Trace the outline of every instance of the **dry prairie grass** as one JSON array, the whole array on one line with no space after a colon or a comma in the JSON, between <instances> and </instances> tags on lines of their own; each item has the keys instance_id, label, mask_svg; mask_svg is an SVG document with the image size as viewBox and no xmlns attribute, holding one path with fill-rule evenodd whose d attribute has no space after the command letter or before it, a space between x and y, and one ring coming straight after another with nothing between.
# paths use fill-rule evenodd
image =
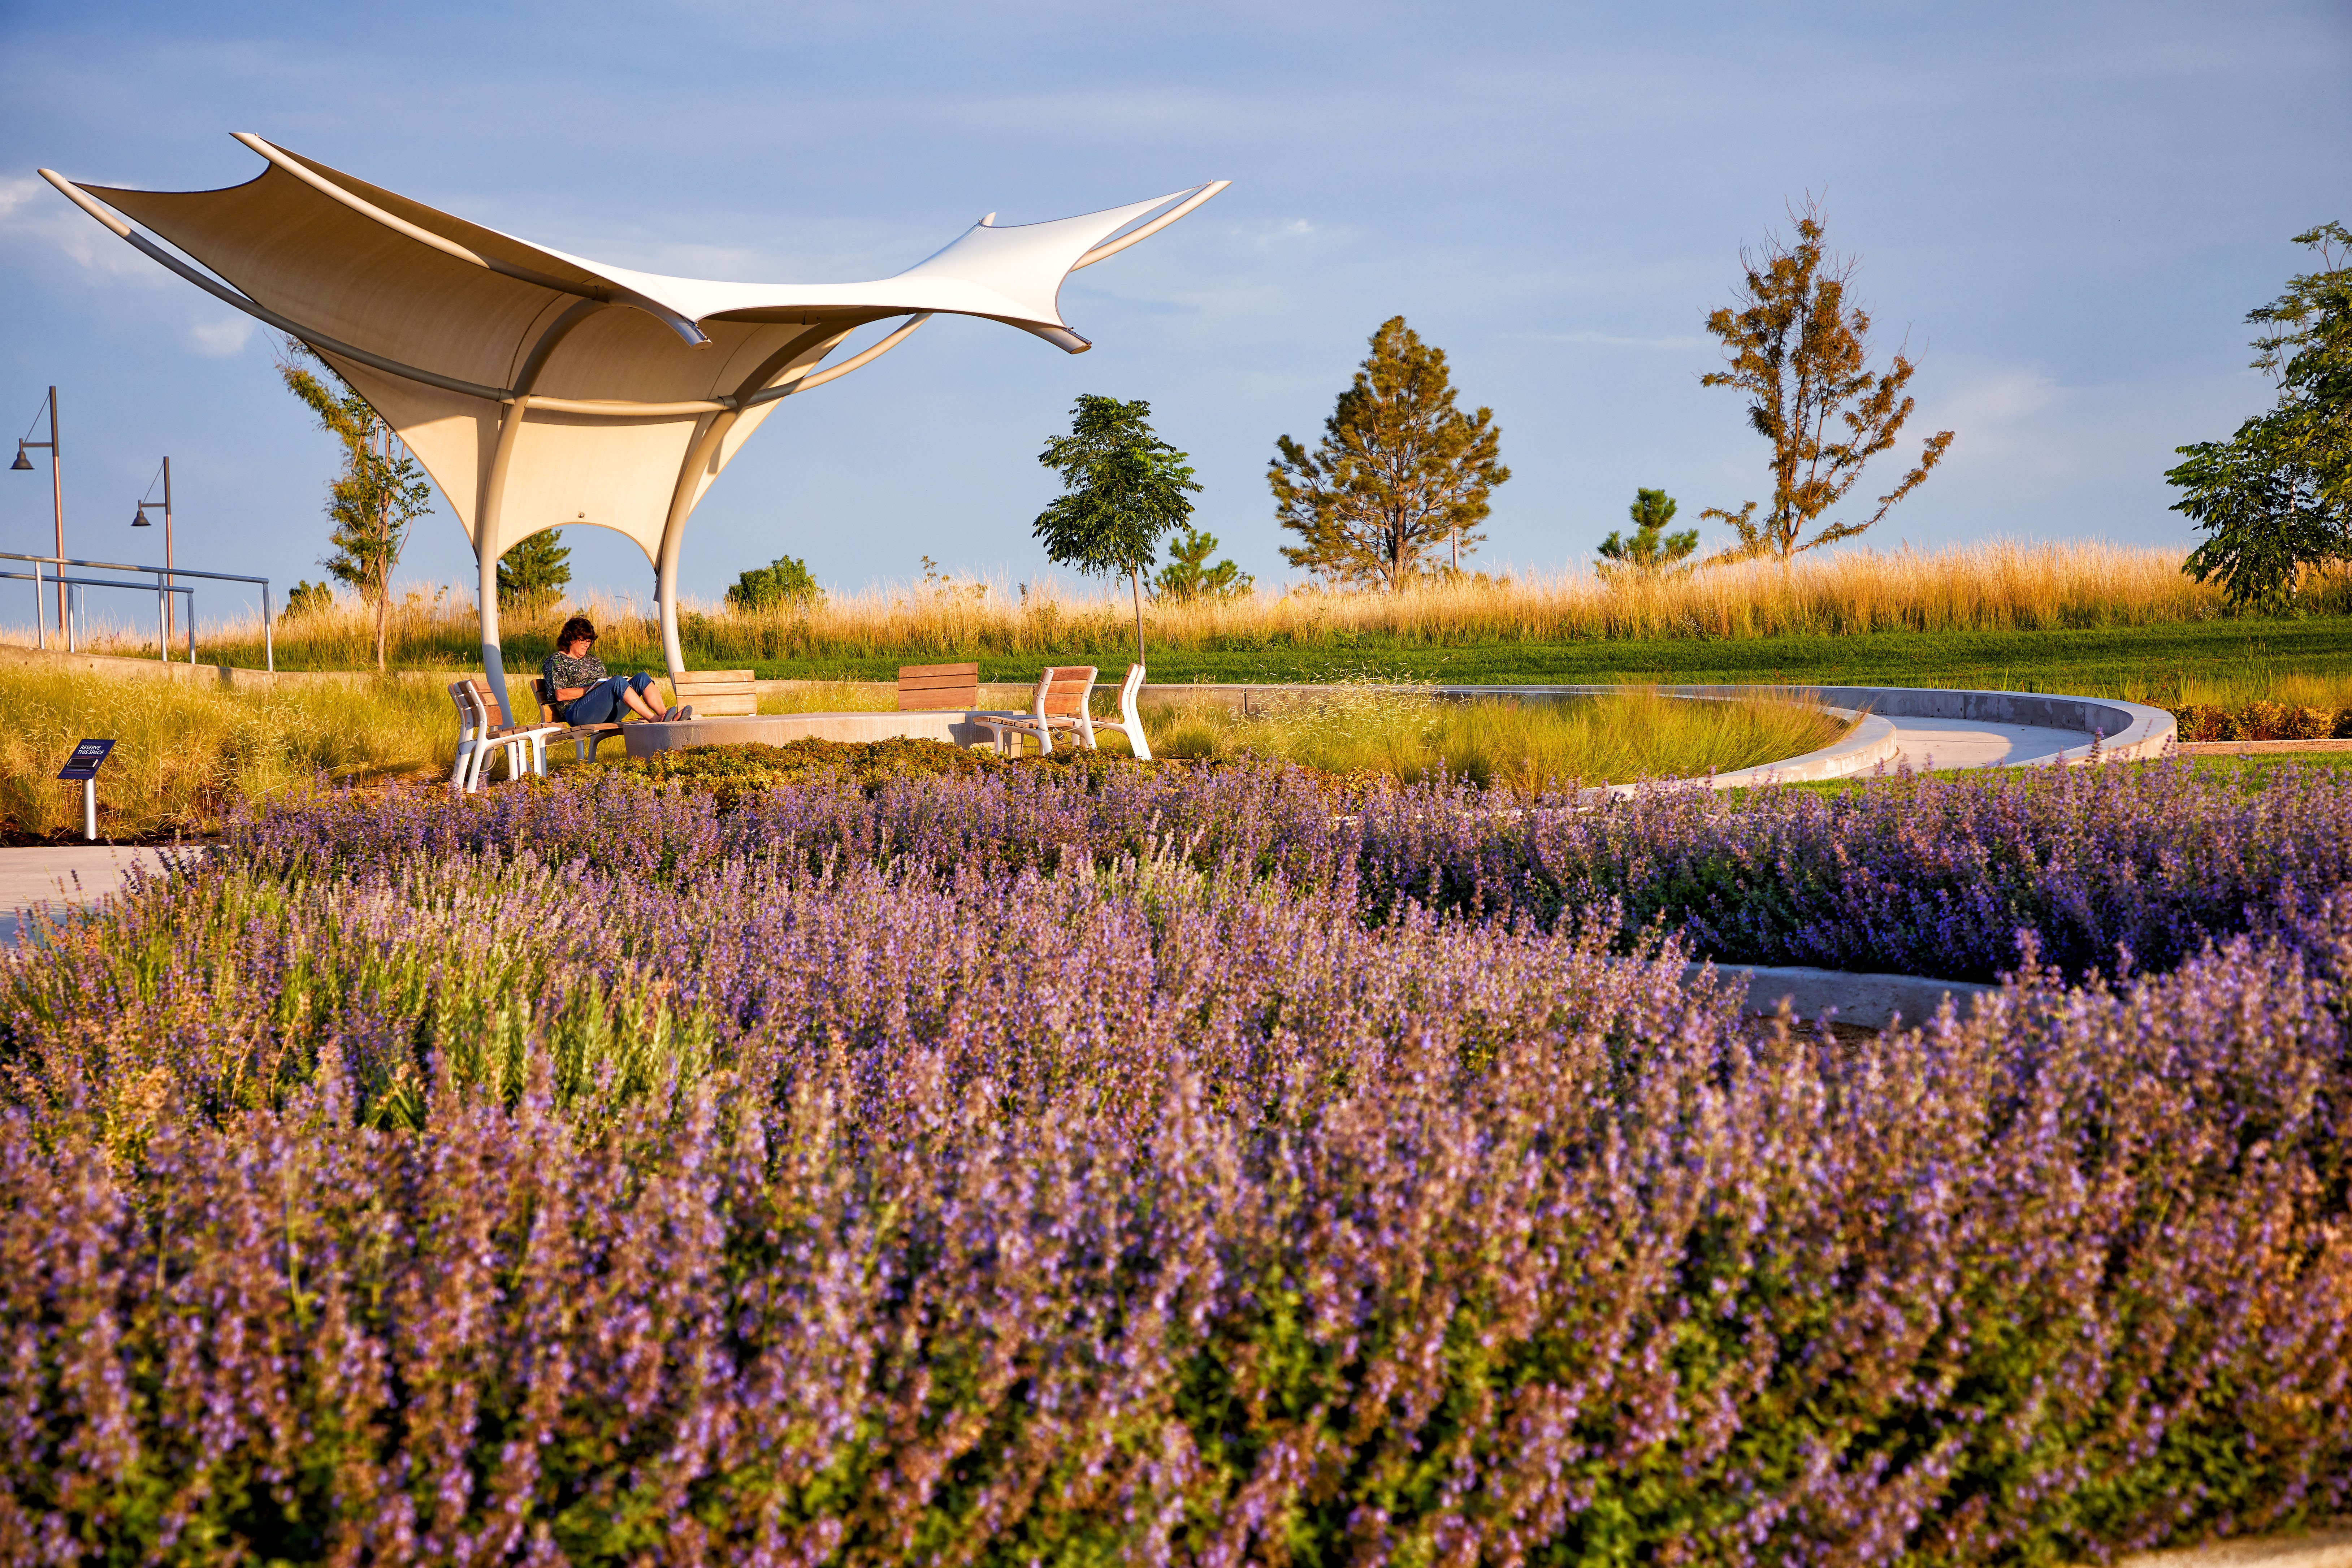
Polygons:
<instances>
[{"instance_id":1,"label":"dry prairie grass","mask_svg":"<svg viewBox=\"0 0 2352 1568\"><path fill-rule=\"evenodd\" d=\"M1584 572L1428 581L1398 595L1297 591L1224 601L1147 605L1147 635L1154 649L1177 653L1289 648L1341 652L1651 638L1738 639L1901 631L1944 633L2115 627L2215 620L2225 615L2219 590L2182 575L2179 552L2096 543L2032 544L1993 542L1941 552L1847 550L1779 565L1762 562L1676 576L1606 583ZM1117 594L1047 581L1027 584L932 582L890 584L834 596L814 609L754 611L688 604L681 630L691 663L720 666L825 658L923 659L1120 653L1132 645L1129 606ZM597 651L614 667L659 667L658 631L643 603L593 599L504 617L509 663L519 668L542 656L563 616L584 608L604 633ZM411 595L394 612L393 662L408 668L473 668L478 658L473 604L461 589ZM280 621L277 651L281 668L359 668L373 665L371 618L348 600L327 611ZM198 655L208 662L261 663L258 622L205 627ZM2352 612L2352 574L2315 574L2305 601L2322 614ZM113 652L153 651L134 631L112 637Z\"/></svg>"},{"instance_id":2,"label":"dry prairie grass","mask_svg":"<svg viewBox=\"0 0 2352 1568\"><path fill-rule=\"evenodd\" d=\"M208 832L230 805L309 786L320 775L364 782L430 770L445 776L454 759L457 737L454 710L444 686L429 678L395 676L383 680L292 685L265 694L242 693L167 680L11 668L0 669L0 705L12 718L0 741L0 828L15 837L45 837L79 828L80 788L53 776L78 739L102 735L119 742L98 776L101 834L121 839L178 830Z\"/></svg>"}]
</instances>

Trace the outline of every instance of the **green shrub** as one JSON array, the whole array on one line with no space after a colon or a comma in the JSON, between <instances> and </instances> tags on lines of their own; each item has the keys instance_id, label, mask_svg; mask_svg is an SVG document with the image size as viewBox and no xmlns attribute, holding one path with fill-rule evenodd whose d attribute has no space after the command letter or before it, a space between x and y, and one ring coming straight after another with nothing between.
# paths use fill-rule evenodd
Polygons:
<instances>
[{"instance_id":1,"label":"green shrub","mask_svg":"<svg viewBox=\"0 0 2352 1568\"><path fill-rule=\"evenodd\" d=\"M965 749L945 742L899 736L873 742L847 742L811 737L779 745L752 742L709 744L661 752L646 758L595 764L658 784L673 783L712 796L723 809L748 796L822 779L846 778L870 791L896 779L932 776L975 778L1013 769L1047 767L1099 777L1117 769L1152 772L1181 771L1184 763L1139 762L1098 752L1060 752L1050 757L1011 758L983 748Z\"/></svg>"},{"instance_id":2,"label":"green shrub","mask_svg":"<svg viewBox=\"0 0 2352 1568\"><path fill-rule=\"evenodd\" d=\"M726 598L730 605L739 609L765 610L784 606L804 609L823 604L825 596L802 560L783 554L763 568L755 568L740 573L738 584L727 590Z\"/></svg>"}]
</instances>

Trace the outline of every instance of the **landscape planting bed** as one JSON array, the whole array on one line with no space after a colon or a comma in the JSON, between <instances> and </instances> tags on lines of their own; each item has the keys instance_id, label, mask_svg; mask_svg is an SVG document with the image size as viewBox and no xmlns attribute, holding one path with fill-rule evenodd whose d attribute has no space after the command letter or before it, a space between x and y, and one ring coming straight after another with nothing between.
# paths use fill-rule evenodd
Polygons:
<instances>
[{"instance_id":1,"label":"landscape planting bed","mask_svg":"<svg viewBox=\"0 0 2352 1568\"><path fill-rule=\"evenodd\" d=\"M1603 808L1500 811L1464 788L1373 790L1341 814L1328 784L1287 768L1013 767L716 792L611 767L456 802L438 791L331 794L247 816L206 862L143 888L9 959L0 996L2 1553L65 1560L91 1542L136 1555L583 1561L2052 1561L2296 1525L2352 1503L2352 1085L2339 985L2352 925L2352 780L2284 765L2258 787L2165 763L1871 781L1835 793L1647 791ZM1862 1043L1764 1032L1682 973L1693 957L2013 981L1967 1017Z\"/></svg>"}]
</instances>

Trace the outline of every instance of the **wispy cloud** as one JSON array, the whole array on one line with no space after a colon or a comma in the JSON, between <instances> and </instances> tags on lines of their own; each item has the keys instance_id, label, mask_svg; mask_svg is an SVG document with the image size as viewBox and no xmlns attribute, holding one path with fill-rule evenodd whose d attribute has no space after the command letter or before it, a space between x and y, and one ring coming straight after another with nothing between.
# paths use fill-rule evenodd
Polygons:
<instances>
[{"instance_id":1,"label":"wispy cloud","mask_svg":"<svg viewBox=\"0 0 2352 1568\"><path fill-rule=\"evenodd\" d=\"M0 247L26 247L59 251L80 268L108 276L141 279L152 285L160 285L166 275L72 207L42 180L29 177L0 178Z\"/></svg>"},{"instance_id":2,"label":"wispy cloud","mask_svg":"<svg viewBox=\"0 0 2352 1568\"><path fill-rule=\"evenodd\" d=\"M253 319L243 315L229 315L217 320L195 322L187 329L186 337L191 351L203 357L227 358L240 354L254 333L257 324Z\"/></svg>"}]
</instances>

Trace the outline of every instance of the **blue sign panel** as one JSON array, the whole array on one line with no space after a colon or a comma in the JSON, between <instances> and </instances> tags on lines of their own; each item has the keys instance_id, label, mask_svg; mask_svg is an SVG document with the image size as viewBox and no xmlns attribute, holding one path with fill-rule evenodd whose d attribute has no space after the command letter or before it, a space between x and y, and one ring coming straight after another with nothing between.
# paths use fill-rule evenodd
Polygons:
<instances>
[{"instance_id":1,"label":"blue sign panel","mask_svg":"<svg viewBox=\"0 0 2352 1568\"><path fill-rule=\"evenodd\" d=\"M104 762L117 742L112 739L86 739L79 741L66 765L56 777L62 781L89 781L95 779L100 764Z\"/></svg>"}]
</instances>

